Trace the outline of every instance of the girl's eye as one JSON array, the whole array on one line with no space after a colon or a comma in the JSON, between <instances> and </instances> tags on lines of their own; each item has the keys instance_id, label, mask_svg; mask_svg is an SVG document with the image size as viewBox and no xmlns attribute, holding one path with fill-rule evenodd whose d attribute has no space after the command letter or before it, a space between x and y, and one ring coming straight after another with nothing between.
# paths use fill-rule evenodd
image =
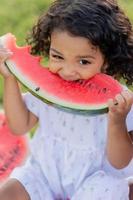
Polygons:
<instances>
[{"instance_id":1,"label":"girl's eye","mask_svg":"<svg viewBox=\"0 0 133 200\"><path fill-rule=\"evenodd\" d=\"M80 59L80 64L83 65L92 64L87 60L82 59L81 61Z\"/></svg>"},{"instance_id":2,"label":"girl's eye","mask_svg":"<svg viewBox=\"0 0 133 200\"><path fill-rule=\"evenodd\" d=\"M62 59L64 58L58 55L52 55L53 58L58 59Z\"/></svg>"}]
</instances>

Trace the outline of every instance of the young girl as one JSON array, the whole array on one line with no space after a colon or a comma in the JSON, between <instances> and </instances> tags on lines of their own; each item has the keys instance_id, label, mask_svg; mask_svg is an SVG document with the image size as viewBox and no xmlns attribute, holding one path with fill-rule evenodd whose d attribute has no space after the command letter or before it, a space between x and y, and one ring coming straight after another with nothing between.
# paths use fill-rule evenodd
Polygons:
<instances>
[{"instance_id":1,"label":"young girl","mask_svg":"<svg viewBox=\"0 0 133 200\"><path fill-rule=\"evenodd\" d=\"M44 103L29 93L22 96L20 92L16 79L8 71L3 63L11 55L10 51L1 47L0 53L1 61L1 66L0 71L4 78L4 105L6 114L11 128L15 134L19 133L23 134L29 131L39 120L39 127L31 142L31 153L27 161L24 166L14 170L9 181L0 189L0 200L105 200L127 200L129 193L127 177L133 174L133 164L132 160L133 152L133 147L131 137L133 130L133 93L125 89L113 99L108 101L109 111L107 114L88 116L69 113L53 107ZM123 77L129 85L133 80L133 33L131 24L117 4L115 0L58 0L51 5L47 12L42 16L34 27L31 36L27 39L32 46L32 54L49 55L49 69L52 73L56 73L63 79L69 81L88 79L100 72L105 73L117 78Z\"/></svg>"}]
</instances>

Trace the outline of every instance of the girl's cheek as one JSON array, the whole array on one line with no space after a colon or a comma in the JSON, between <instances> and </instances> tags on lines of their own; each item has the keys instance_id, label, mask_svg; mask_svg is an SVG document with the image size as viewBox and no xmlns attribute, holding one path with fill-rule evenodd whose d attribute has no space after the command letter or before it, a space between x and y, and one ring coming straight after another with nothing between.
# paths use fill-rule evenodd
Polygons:
<instances>
[{"instance_id":1,"label":"girl's cheek","mask_svg":"<svg viewBox=\"0 0 133 200\"><path fill-rule=\"evenodd\" d=\"M54 62L49 62L49 70L53 73L57 73L59 69L60 69L59 64L53 63Z\"/></svg>"}]
</instances>

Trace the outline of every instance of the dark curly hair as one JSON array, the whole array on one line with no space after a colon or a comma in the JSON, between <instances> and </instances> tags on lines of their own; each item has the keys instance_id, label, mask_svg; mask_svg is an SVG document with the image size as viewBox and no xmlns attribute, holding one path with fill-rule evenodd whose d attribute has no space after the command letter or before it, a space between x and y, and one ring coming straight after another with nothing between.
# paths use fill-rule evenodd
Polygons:
<instances>
[{"instance_id":1,"label":"dark curly hair","mask_svg":"<svg viewBox=\"0 0 133 200\"><path fill-rule=\"evenodd\" d=\"M49 54L51 35L54 29L65 30L76 36L86 37L93 45L98 46L105 57L108 64L107 74L114 76L118 78L123 77L126 81L127 84L132 85L133 81L133 33L132 26L129 20L125 15L122 9L118 5L117 0L56 0L50 7L48 11L40 17L37 23L33 28L32 31L28 37L28 42L32 47L31 52L32 54L47 55Z\"/></svg>"}]
</instances>

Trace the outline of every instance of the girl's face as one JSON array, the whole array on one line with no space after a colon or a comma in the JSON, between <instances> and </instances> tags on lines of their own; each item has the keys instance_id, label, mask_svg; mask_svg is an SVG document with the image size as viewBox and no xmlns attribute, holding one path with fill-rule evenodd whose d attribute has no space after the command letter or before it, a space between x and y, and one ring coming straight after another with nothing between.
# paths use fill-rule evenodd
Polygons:
<instances>
[{"instance_id":1,"label":"girl's face","mask_svg":"<svg viewBox=\"0 0 133 200\"><path fill-rule=\"evenodd\" d=\"M51 36L50 54L49 57L49 70L54 73L58 74L59 76L65 80L69 81L73 81L82 79L88 79L95 75L97 73L101 72L101 71L104 67L104 57L101 52L99 48L92 45L86 38L82 37L74 36L69 33L66 31L63 32L59 31L54 31Z\"/></svg>"}]
</instances>

